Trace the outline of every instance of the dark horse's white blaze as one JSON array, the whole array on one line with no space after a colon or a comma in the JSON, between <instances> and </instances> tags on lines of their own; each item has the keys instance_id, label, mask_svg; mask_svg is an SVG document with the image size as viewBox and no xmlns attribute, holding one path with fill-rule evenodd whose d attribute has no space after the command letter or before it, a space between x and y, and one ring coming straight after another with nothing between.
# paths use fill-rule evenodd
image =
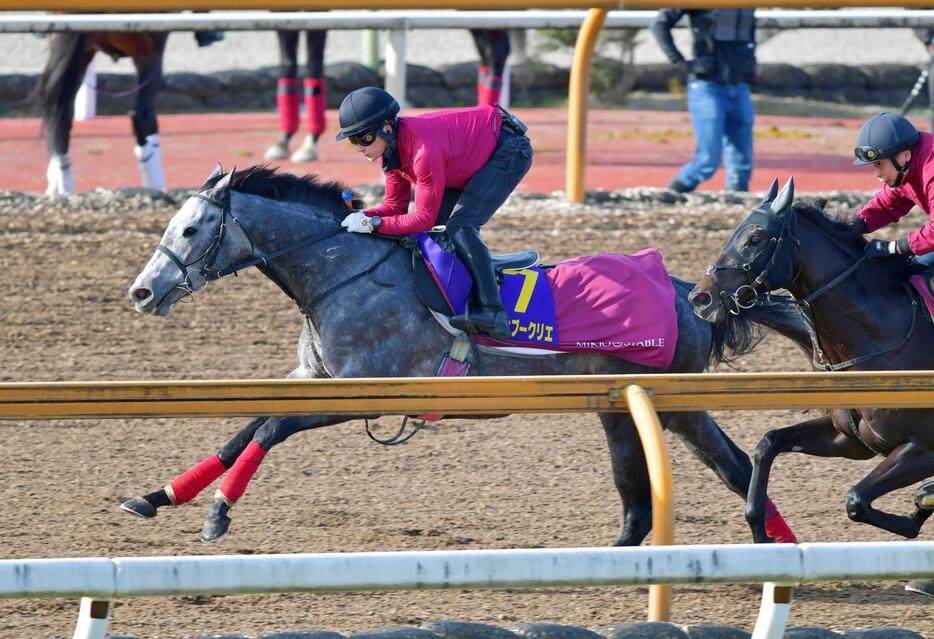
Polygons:
<instances>
[{"instance_id":1,"label":"dark horse's white blaze","mask_svg":"<svg viewBox=\"0 0 934 639\"><path fill-rule=\"evenodd\" d=\"M288 375L293 378L432 376L442 353L450 347L451 338L415 297L410 254L385 238L341 232L340 222L346 213L339 184L319 184L312 180L255 167L235 174L213 174L198 195L189 199L171 221L158 249L128 291L138 312L167 316L174 302L202 288L223 269L259 259L300 240L309 242L258 267L303 309L298 366ZM239 498L268 450L297 432L345 422L345 416L309 415L301 417L269 417L252 420L220 450L170 482L165 488L123 503L124 510L149 518L163 505L185 503L224 474L201 537L214 542L228 532L228 510ZM602 354L567 354L529 359L480 352L471 371L492 375L594 374L641 374L661 372L699 372L724 359L726 349L739 354L755 344L753 326L744 318L715 327L695 316L686 297L691 285L673 278L679 329L677 349L669 369L661 371ZM599 414L607 437L615 483L622 503L621 528L615 544L638 545L651 530L651 501L649 480L641 446L629 414ZM663 425L686 441L687 445L736 495L745 496L753 469L749 459L704 411L662 414ZM752 317L759 323L779 330L800 344L806 344L807 333L795 313L762 309ZM367 271L373 276L352 278ZM385 336L376 343L371 335Z\"/></svg>"}]
</instances>

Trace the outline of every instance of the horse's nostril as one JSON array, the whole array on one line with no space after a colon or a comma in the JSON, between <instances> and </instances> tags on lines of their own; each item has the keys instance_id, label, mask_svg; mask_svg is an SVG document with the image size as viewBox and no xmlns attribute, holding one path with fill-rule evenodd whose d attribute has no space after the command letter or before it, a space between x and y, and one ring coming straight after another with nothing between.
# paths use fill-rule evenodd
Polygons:
<instances>
[{"instance_id":1,"label":"horse's nostril","mask_svg":"<svg viewBox=\"0 0 934 639\"><path fill-rule=\"evenodd\" d=\"M136 300L142 300L146 299L151 296L151 292L145 288L139 288L134 291L133 295Z\"/></svg>"},{"instance_id":2,"label":"horse's nostril","mask_svg":"<svg viewBox=\"0 0 934 639\"><path fill-rule=\"evenodd\" d=\"M693 296L692 301L695 305L705 306L709 304L711 300L711 296L705 292L699 292Z\"/></svg>"}]
</instances>

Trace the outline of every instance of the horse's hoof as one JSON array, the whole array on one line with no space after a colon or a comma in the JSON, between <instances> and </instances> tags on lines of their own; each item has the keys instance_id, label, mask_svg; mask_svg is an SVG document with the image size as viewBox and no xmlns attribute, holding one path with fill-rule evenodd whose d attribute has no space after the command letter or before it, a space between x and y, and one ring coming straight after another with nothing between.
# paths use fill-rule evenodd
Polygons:
<instances>
[{"instance_id":1,"label":"horse's hoof","mask_svg":"<svg viewBox=\"0 0 934 639\"><path fill-rule=\"evenodd\" d=\"M290 160L292 162L307 162L316 161L318 158L317 150L314 142L311 136L307 136L300 147L291 155Z\"/></svg>"},{"instance_id":2,"label":"horse's hoof","mask_svg":"<svg viewBox=\"0 0 934 639\"><path fill-rule=\"evenodd\" d=\"M205 519L201 534L202 541L209 543L214 543L219 541L228 534L231 519L227 514L229 507L223 500L216 499Z\"/></svg>"},{"instance_id":3,"label":"horse's hoof","mask_svg":"<svg viewBox=\"0 0 934 639\"><path fill-rule=\"evenodd\" d=\"M919 486L915 494L914 501L917 508L925 510L934 510L934 481L929 481Z\"/></svg>"},{"instance_id":4,"label":"horse's hoof","mask_svg":"<svg viewBox=\"0 0 934 639\"><path fill-rule=\"evenodd\" d=\"M136 516L149 519L154 518L157 514L157 509L152 504L142 497L136 496L121 503L120 508L125 511Z\"/></svg>"},{"instance_id":5,"label":"horse's hoof","mask_svg":"<svg viewBox=\"0 0 934 639\"><path fill-rule=\"evenodd\" d=\"M288 148L281 142L276 142L265 151L264 155L264 159L271 160L281 160L288 157Z\"/></svg>"}]
</instances>

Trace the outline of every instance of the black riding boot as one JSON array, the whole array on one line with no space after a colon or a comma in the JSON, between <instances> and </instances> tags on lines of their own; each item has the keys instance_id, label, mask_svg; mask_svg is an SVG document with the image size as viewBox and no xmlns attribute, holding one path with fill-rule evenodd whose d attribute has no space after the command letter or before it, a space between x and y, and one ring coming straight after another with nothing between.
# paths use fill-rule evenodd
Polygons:
<instances>
[{"instance_id":1,"label":"black riding boot","mask_svg":"<svg viewBox=\"0 0 934 639\"><path fill-rule=\"evenodd\" d=\"M469 312L452 318L451 322L453 326L469 333L482 332L497 340L507 341L510 337L508 316L505 311L500 297L494 269L492 265L490 252L480 237L478 229L474 227L460 227L451 237L457 254L467 269L473 281L472 291L480 309L478 312Z\"/></svg>"}]
</instances>

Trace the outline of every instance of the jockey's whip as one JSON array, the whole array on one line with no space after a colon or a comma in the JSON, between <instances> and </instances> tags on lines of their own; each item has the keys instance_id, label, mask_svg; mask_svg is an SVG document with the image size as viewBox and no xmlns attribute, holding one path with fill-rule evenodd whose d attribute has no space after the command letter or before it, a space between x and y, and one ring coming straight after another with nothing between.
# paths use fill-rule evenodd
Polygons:
<instances>
[{"instance_id":1,"label":"jockey's whip","mask_svg":"<svg viewBox=\"0 0 934 639\"><path fill-rule=\"evenodd\" d=\"M927 79L928 79L929 71L928 67L925 67L921 72L919 76L906 99L905 100L901 108L901 115L905 115L912 105L919 94Z\"/></svg>"}]
</instances>

